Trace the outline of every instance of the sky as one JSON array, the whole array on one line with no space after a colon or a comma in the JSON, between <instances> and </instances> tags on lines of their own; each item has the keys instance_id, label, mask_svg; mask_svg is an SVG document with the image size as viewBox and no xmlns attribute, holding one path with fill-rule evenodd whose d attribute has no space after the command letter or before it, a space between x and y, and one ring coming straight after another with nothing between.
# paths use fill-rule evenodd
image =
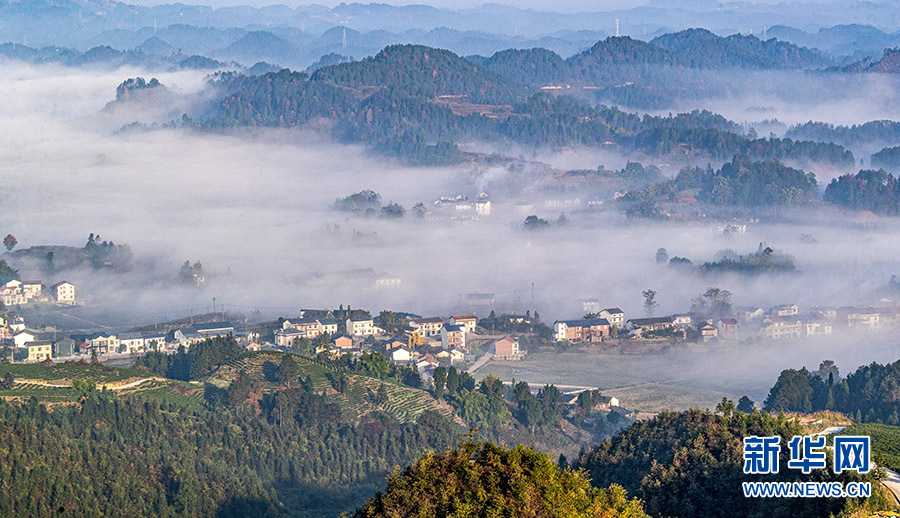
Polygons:
<instances>
[{"instance_id":1,"label":"sky","mask_svg":"<svg viewBox=\"0 0 900 518\"><path fill-rule=\"evenodd\" d=\"M602 11L633 7L648 4L643 0L609 0L601 1L579 0L558 0L550 5L545 1L537 0L507 0L494 3L516 7L557 12ZM219 7L245 5L260 7L271 5L287 5L292 8L301 5L317 4L332 7L345 3L337 0L296 1L262 0L191 0L183 3L198 5L208 5L214 7ZM427 1L405 0L383 0L375 3L399 6L424 4L444 8L457 9L477 7L485 4L484 0L445 0ZM170 0L131 0L125 2L142 5L153 5L175 3ZM368 0L358 3L370 3Z\"/></svg>"}]
</instances>

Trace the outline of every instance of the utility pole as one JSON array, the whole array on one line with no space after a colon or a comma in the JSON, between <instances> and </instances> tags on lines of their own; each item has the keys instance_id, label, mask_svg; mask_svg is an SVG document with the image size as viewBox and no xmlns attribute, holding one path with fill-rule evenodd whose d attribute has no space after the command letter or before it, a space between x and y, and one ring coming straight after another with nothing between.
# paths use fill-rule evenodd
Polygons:
<instances>
[{"instance_id":1,"label":"utility pole","mask_svg":"<svg viewBox=\"0 0 900 518\"><path fill-rule=\"evenodd\" d=\"M213 297L213 313L216 313L216 299L217 298Z\"/></svg>"},{"instance_id":2,"label":"utility pole","mask_svg":"<svg viewBox=\"0 0 900 518\"><path fill-rule=\"evenodd\" d=\"M618 18L616 20L616 37L618 37L620 36L619 25L620 22Z\"/></svg>"}]
</instances>

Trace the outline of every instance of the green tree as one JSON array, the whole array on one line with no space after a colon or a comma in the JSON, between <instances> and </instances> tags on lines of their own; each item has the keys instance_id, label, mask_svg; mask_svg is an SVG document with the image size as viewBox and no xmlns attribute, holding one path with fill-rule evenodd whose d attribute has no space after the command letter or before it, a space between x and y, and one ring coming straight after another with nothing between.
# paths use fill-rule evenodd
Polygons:
<instances>
[{"instance_id":1,"label":"green tree","mask_svg":"<svg viewBox=\"0 0 900 518\"><path fill-rule=\"evenodd\" d=\"M669 260L669 255L666 249L661 247L657 251L655 257L657 264L666 264Z\"/></svg>"},{"instance_id":2,"label":"green tree","mask_svg":"<svg viewBox=\"0 0 900 518\"><path fill-rule=\"evenodd\" d=\"M525 218L524 224L524 228L527 230L538 230L546 228L549 226L549 222L535 215L530 215Z\"/></svg>"},{"instance_id":3,"label":"green tree","mask_svg":"<svg viewBox=\"0 0 900 518\"><path fill-rule=\"evenodd\" d=\"M291 354L285 354L279 366L278 373L279 381L288 386L294 385L297 381L299 376L299 367Z\"/></svg>"},{"instance_id":4,"label":"green tree","mask_svg":"<svg viewBox=\"0 0 900 518\"><path fill-rule=\"evenodd\" d=\"M657 291L650 289L648 289L644 291L643 290L642 294L644 298L644 308L648 316L652 316L657 306L659 305L656 299Z\"/></svg>"},{"instance_id":5,"label":"green tree","mask_svg":"<svg viewBox=\"0 0 900 518\"><path fill-rule=\"evenodd\" d=\"M747 413L752 413L755 409L755 403L748 396L744 395L739 400L737 406L737 410Z\"/></svg>"},{"instance_id":6,"label":"green tree","mask_svg":"<svg viewBox=\"0 0 900 518\"><path fill-rule=\"evenodd\" d=\"M7 251L11 251L17 244L17 240L12 234L8 234L3 240L3 244Z\"/></svg>"},{"instance_id":7,"label":"green tree","mask_svg":"<svg viewBox=\"0 0 900 518\"><path fill-rule=\"evenodd\" d=\"M455 367L451 366L448 370L447 376L446 387L449 394L455 395L460 386L460 380L458 372Z\"/></svg>"},{"instance_id":8,"label":"green tree","mask_svg":"<svg viewBox=\"0 0 900 518\"><path fill-rule=\"evenodd\" d=\"M437 367L434 371L432 381L433 379L434 388L433 390L435 398L440 399L443 397L444 392L447 380L447 370L443 367Z\"/></svg>"}]
</instances>

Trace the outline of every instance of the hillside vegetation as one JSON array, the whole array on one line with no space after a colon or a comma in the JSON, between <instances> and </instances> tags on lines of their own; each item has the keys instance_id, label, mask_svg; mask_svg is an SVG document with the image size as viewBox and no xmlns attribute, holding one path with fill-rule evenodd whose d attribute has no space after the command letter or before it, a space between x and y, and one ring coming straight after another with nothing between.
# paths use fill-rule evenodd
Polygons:
<instances>
[{"instance_id":1,"label":"hillside vegetation","mask_svg":"<svg viewBox=\"0 0 900 518\"><path fill-rule=\"evenodd\" d=\"M459 448L440 454L425 454L404 470L392 472L385 491L368 500L353 516L357 518L370 518L390 516L420 517L521 516L572 518L604 517L647 518L638 500L629 500L620 486L614 486L603 490L592 488L583 473L555 466L548 457L522 445L508 449L489 443L464 442Z\"/></svg>"},{"instance_id":2,"label":"hillside vegetation","mask_svg":"<svg viewBox=\"0 0 900 518\"><path fill-rule=\"evenodd\" d=\"M873 510L890 507L890 499L879 493L868 500L807 498L785 499L748 498L743 497L741 481L764 480L761 476L743 474L743 437L751 435L764 436L780 435L784 445L794 435L805 435L802 425L784 418L756 412L749 414L734 410L733 404L727 401L720 405L720 414L697 410L661 414L651 421L637 423L580 457L573 467L586 469L594 487L604 487L612 483L620 484L631 494L642 500L648 513L655 516L690 517L818 517L848 513L866 506ZM778 481L835 480L848 481L852 475L845 472L838 476L827 470L814 471L805 477L800 471L785 468L790 450L783 445ZM876 482L874 470L867 479Z\"/></svg>"},{"instance_id":3,"label":"hillside vegetation","mask_svg":"<svg viewBox=\"0 0 900 518\"><path fill-rule=\"evenodd\" d=\"M42 516L54 512L110 516L335 516L358 505L380 485L388 471L425 451L442 450L454 444L462 428L445 418L442 412L414 397L427 393L397 386L370 396L371 404L318 389L312 379L325 375L289 354L250 355L213 370L222 377L211 377L205 384L163 379L138 370L75 365L7 365L11 375L28 375L30 380L0 391L0 479L6 489L0 497L0 516ZM128 389L99 391L94 387L102 383L126 383L142 376L150 381ZM272 359L279 379L278 386L258 375ZM359 375L346 386L365 383ZM224 372L238 373L228 383ZM51 380L56 387L36 386Z\"/></svg>"}]
</instances>

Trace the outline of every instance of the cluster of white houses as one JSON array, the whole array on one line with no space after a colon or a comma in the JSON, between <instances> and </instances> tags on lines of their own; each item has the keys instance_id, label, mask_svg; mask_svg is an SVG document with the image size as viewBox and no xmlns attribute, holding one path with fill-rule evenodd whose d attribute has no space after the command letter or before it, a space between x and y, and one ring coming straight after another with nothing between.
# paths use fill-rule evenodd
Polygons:
<instances>
[{"instance_id":1,"label":"cluster of white houses","mask_svg":"<svg viewBox=\"0 0 900 518\"><path fill-rule=\"evenodd\" d=\"M695 337L703 341L755 338L770 340L809 338L831 335L836 329L875 330L900 326L900 307L878 308L813 308L802 314L796 303L765 309L755 307L736 308L735 316L710 319L683 314L660 317L627 319L620 308L596 308L584 319L556 321L553 326L553 340L573 342L599 342L611 338L662 339ZM475 360L470 353L469 342L475 337L477 319L474 314L453 315L448 319L437 317L413 317L404 319L405 325L396 336L391 336L370 317L353 317L340 321L329 317L306 317L286 319L274 333L274 344L268 347L291 348L303 339L313 340L322 351L330 350L335 355L360 354L365 350L379 351L396 364L414 366L424 375L430 374L436 366ZM22 316L0 315L0 341L12 349L15 361L42 361L55 357L70 357L76 355L140 354L151 351L175 352L180 347L190 347L211 337L233 336L248 349L259 349L258 335L236 328L228 321L192 324L161 333L128 333L98 332L90 335L52 340L44 333L28 329ZM514 336L504 336L492 342L482 337L482 348L491 351L495 360L522 360L525 355ZM40 296L40 284L14 281L19 284L5 285L29 294L30 299ZM74 285L70 297L62 299L74 301Z\"/></svg>"},{"instance_id":2,"label":"cluster of white houses","mask_svg":"<svg viewBox=\"0 0 900 518\"><path fill-rule=\"evenodd\" d=\"M51 286L49 293L45 292L43 282L39 280L32 280L20 281L16 279L7 279L0 283L0 300L6 308L37 302L53 302L63 305L76 305L75 285L67 281L62 281Z\"/></svg>"},{"instance_id":3,"label":"cluster of white houses","mask_svg":"<svg viewBox=\"0 0 900 518\"><path fill-rule=\"evenodd\" d=\"M187 348L209 338L232 335L249 344L247 333L243 330L234 328L229 322L216 322L192 325L176 329L173 333L146 333L130 332L126 333L98 332L75 339L68 337L57 339L50 334L28 329L21 317L0 317L0 340L11 347L13 360L37 362L55 358L70 358L76 355L92 355L105 356L111 354L140 354L152 351L172 352L183 346Z\"/></svg>"},{"instance_id":4,"label":"cluster of white houses","mask_svg":"<svg viewBox=\"0 0 900 518\"><path fill-rule=\"evenodd\" d=\"M275 345L284 348L291 347L300 339L315 339L326 336L330 339L328 347L320 344L320 352L329 349L333 355L361 354L364 346L379 351L395 364L413 366L422 374L427 376L441 364L453 365L473 359L467 341L476 330L477 317L473 314L460 314L446 319L439 317L413 317L408 319L399 336L391 336L370 317L347 318L343 323L342 332L338 333L339 322L331 318L316 318L303 316L284 320L280 329L274 331ZM517 339L505 336L491 345L497 360L518 360L524 357Z\"/></svg>"},{"instance_id":5,"label":"cluster of white houses","mask_svg":"<svg viewBox=\"0 0 900 518\"><path fill-rule=\"evenodd\" d=\"M144 333L134 332L117 334L106 332L100 332L85 336L80 348L81 354L89 354L96 352L99 356L111 353L128 354L139 354L152 351L169 352L175 351L180 347L188 348L209 338L222 337L231 335L237 338L246 338L247 334L245 330L235 328L230 322L224 321L193 324L175 329L171 336L166 333Z\"/></svg>"},{"instance_id":6,"label":"cluster of white houses","mask_svg":"<svg viewBox=\"0 0 900 518\"><path fill-rule=\"evenodd\" d=\"M802 314L797 304L782 304L766 310L759 307L738 307L734 317L708 318L697 318L689 314L678 314L667 316L624 320L624 316L618 308L600 309L594 306L592 318L573 320L562 320L554 323L554 339L558 341L581 342L599 342L612 335L627 336L635 339L650 338L687 337L689 329L699 339L705 342L713 340L736 340L740 338L758 338L764 340L814 338L831 335L836 329L873 331L900 325L900 307L871 307L867 308L845 307L815 307Z\"/></svg>"}]
</instances>

